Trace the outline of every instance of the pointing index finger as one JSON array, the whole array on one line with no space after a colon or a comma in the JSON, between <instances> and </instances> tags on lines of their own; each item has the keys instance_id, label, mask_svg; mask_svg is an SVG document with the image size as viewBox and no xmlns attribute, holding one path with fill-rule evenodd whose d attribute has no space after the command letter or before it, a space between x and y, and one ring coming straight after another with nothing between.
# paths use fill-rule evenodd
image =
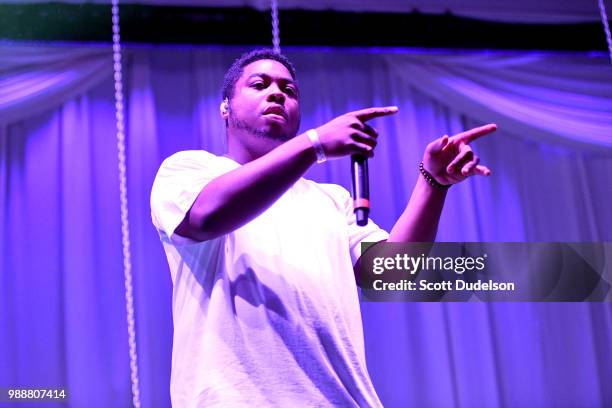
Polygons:
<instances>
[{"instance_id":1,"label":"pointing index finger","mask_svg":"<svg viewBox=\"0 0 612 408\"><path fill-rule=\"evenodd\" d=\"M497 124L488 124L483 126L468 130L469 131L461 132L453 137L457 139L467 144L468 144L483 136L493 132L497 129Z\"/></svg>"},{"instance_id":2,"label":"pointing index finger","mask_svg":"<svg viewBox=\"0 0 612 408\"><path fill-rule=\"evenodd\" d=\"M360 110L351 113L356 116L360 121L364 122L378 117L387 116L398 112L398 106L388 106L386 107L373 107Z\"/></svg>"}]
</instances>

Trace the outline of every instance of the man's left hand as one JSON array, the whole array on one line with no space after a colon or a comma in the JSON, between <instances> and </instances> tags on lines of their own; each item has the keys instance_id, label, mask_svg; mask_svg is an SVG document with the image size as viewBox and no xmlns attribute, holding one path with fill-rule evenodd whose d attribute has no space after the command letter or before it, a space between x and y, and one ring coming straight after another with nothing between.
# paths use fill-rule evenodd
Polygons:
<instances>
[{"instance_id":1,"label":"man's left hand","mask_svg":"<svg viewBox=\"0 0 612 408\"><path fill-rule=\"evenodd\" d=\"M441 184L448 185L457 183L473 175L490 176L491 170L485 166L479 164L481 159L471 150L470 143L481 137L494 132L498 127L494 124L488 124L483 126L459 133L450 137L446 135L430 143L427 147L424 154L423 161L424 168Z\"/></svg>"}]
</instances>

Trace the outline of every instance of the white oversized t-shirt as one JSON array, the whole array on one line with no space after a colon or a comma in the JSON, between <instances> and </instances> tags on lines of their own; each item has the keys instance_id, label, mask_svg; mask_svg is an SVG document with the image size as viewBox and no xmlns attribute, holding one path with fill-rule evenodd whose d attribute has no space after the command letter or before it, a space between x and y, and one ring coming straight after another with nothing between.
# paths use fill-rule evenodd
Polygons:
<instances>
[{"instance_id":1,"label":"white oversized t-shirt","mask_svg":"<svg viewBox=\"0 0 612 408\"><path fill-rule=\"evenodd\" d=\"M171 383L171 399L174 407L328 407L375 407L381 405L366 368L360 307L353 269L362 241L378 242L387 238L388 234L371 222L363 228L356 225L349 193L340 186L317 183L301 178L267 210L245 226L218 238L203 242L195 242L173 233L201 191L209 181L240 166L232 160L202 151L183 151L163 161L155 180L151 197L152 219L159 232L169 263L173 284L173 308L174 330Z\"/></svg>"}]
</instances>

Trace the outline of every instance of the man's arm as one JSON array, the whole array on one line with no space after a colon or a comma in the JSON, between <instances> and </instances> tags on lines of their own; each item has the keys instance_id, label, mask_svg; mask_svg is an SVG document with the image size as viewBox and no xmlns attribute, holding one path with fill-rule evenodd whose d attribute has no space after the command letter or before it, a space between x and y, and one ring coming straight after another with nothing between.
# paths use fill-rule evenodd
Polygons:
<instances>
[{"instance_id":1,"label":"man's arm","mask_svg":"<svg viewBox=\"0 0 612 408\"><path fill-rule=\"evenodd\" d=\"M434 242L447 191L431 186L423 177L419 176L408 204L391 231L387 242Z\"/></svg>"},{"instance_id":2,"label":"man's arm","mask_svg":"<svg viewBox=\"0 0 612 408\"><path fill-rule=\"evenodd\" d=\"M436 140L428 145L425 151L423 161L424 167L434 178L439 183L445 185L451 185L459 182L473 175L489 176L491 172L488 168L479 164L479 158L473 152L469 145L473 141L496 130L496 125L490 124L457 134L451 137L445 136ZM439 221L448 189L432 186L423 177L419 176L411 197L405 210L392 229L388 242L434 242Z\"/></svg>"},{"instance_id":3,"label":"man's arm","mask_svg":"<svg viewBox=\"0 0 612 408\"><path fill-rule=\"evenodd\" d=\"M201 241L209 240L235 230L250 221L273 204L292 184L299 179L317 159L307 134L301 134L277 147L266 154L248 163L209 182L201 191L190 209L175 231L182 236ZM352 154L371 156L376 143L376 132L364 123L368 120L398 112L396 107L370 108L345 114L316 129L322 146L328 158L337 158Z\"/></svg>"},{"instance_id":4,"label":"man's arm","mask_svg":"<svg viewBox=\"0 0 612 408\"><path fill-rule=\"evenodd\" d=\"M200 241L211 239L238 228L254 218L262 211L266 209L288 189L295 181L299 179L316 160L315 155L309 140L305 135L299 135L274 149L267 154L211 181L203 188L176 231L180 235Z\"/></svg>"}]
</instances>

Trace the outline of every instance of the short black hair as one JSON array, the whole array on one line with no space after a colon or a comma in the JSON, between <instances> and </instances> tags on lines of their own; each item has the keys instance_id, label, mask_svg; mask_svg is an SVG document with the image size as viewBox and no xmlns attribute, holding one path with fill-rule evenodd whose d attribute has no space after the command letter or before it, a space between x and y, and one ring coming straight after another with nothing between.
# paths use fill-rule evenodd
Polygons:
<instances>
[{"instance_id":1,"label":"short black hair","mask_svg":"<svg viewBox=\"0 0 612 408\"><path fill-rule=\"evenodd\" d=\"M244 67L253 62L260 60L275 60L282 64L287 68L291 75L292 79L296 82L296 74L294 66L287 57L270 49L257 49L245 53L235 60L231 67L227 71L224 78L222 92L222 99L226 99L231 100L233 96L236 83L242 74Z\"/></svg>"}]
</instances>

